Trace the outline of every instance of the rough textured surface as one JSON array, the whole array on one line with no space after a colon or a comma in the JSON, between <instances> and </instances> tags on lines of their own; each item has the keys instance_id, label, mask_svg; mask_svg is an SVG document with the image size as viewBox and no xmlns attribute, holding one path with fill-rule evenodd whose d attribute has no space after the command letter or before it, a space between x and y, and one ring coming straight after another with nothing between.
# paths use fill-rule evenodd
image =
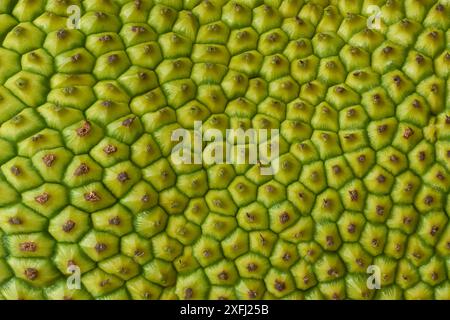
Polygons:
<instances>
[{"instance_id":1,"label":"rough textured surface","mask_svg":"<svg viewBox=\"0 0 450 320\"><path fill-rule=\"evenodd\" d=\"M231 0L1 0L0 11L0 298L11 299L354 299L450 299L450 198L450 80L450 7L448 1L418 0L313 0ZM193 129L194 120L202 121L204 128L280 129L280 169L274 176L259 176L259 164L175 165L171 159L171 133L178 128ZM366 284L370 264L380 268L381 290L371 290ZM67 28L69 5L80 8L79 30ZM373 16L371 4L380 7L380 25ZM80 289L74 289L78 273L81 277Z\"/></svg>"}]
</instances>

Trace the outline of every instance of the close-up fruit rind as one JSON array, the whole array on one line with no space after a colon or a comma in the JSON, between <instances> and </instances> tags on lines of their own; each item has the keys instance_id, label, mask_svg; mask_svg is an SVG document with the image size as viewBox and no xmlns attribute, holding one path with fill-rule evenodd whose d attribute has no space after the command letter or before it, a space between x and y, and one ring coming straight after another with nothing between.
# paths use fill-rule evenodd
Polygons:
<instances>
[{"instance_id":1,"label":"close-up fruit rind","mask_svg":"<svg viewBox=\"0 0 450 320\"><path fill-rule=\"evenodd\" d=\"M0 300L189 300L333 299L450 300L450 1L444 0L0 0Z\"/></svg>"}]
</instances>

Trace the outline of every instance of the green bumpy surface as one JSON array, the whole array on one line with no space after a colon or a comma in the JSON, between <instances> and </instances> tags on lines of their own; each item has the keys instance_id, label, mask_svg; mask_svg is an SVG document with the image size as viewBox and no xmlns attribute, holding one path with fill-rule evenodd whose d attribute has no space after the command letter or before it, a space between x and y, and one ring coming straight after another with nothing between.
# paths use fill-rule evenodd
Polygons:
<instances>
[{"instance_id":1,"label":"green bumpy surface","mask_svg":"<svg viewBox=\"0 0 450 320\"><path fill-rule=\"evenodd\" d=\"M450 182L450 3L445 0L83 0L1 0L0 11L0 299L450 299ZM194 121L202 121L204 128L280 129L280 170L272 176L260 175L258 164L173 164L171 133L178 128L193 130ZM367 285L367 278L373 274L372 264L379 272L380 290ZM78 6L81 19L75 30L77 10L69 6Z\"/></svg>"}]
</instances>

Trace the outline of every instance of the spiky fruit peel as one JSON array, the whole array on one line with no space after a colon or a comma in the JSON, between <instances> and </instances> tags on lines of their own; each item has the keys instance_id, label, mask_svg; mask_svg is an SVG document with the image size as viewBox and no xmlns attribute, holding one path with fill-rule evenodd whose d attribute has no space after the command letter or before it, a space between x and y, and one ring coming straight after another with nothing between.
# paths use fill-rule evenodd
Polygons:
<instances>
[{"instance_id":1,"label":"spiky fruit peel","mask_svg":"<svg viewBox=\"0 0 450 320\"><path fill-rule=\"evenodd\" d=\"M144 0L40 1L7 1L0 2L0 257L0 299L423 299L449 299L450 215L450 58L448 33L450 10L449 1L349 1L327 0L294 1L212 0L202 1ZM267 132L258 151L266 149L275 170L263 175L267 159L252 160L249 128ZM186 129L182 136L196 143L181 150L199 162L176 162L171 154L178 142L172 139L179 129ZM80 6L80 21L67 21L68 3ZM372 4L380 5L380 23L370 15ZM222 151L236 158L215 161ZM368 283L377 275L380 288ZM70 285L78 276L79 290ZM243 164L235 161L244 150ZM198 123L204 139L199 141Z\"/></svg>"}]
</instances>

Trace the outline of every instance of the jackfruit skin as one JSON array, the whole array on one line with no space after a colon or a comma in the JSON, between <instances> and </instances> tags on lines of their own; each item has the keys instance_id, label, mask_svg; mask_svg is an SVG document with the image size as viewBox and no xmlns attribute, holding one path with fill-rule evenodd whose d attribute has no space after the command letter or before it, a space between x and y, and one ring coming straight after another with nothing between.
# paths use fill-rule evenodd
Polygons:
<instances>
[{"instance_id":1,"label":"jackfruit skin","mask_svg":"<svg viewBox=\"0 0 450 320\"><path fill-rule=\"evenodd\" d=\"M0 299L437 299L450 300L450 37L450 2L443 0L329 0L8 0L0 2ZM280 129L279 171L269 176L260 175L258 165L219 164L175 164L171 159L171 133L178 128L194 129L194 121L202 121L204 127L224 131L230 128ZM368 288L368 266L379 266L381 289ZM79 288L67 285L79 273ZM372 4L380 8L379 24ZM79 25L75 22L77 7L80 13Z\"/></svg>"}]
</instances>

